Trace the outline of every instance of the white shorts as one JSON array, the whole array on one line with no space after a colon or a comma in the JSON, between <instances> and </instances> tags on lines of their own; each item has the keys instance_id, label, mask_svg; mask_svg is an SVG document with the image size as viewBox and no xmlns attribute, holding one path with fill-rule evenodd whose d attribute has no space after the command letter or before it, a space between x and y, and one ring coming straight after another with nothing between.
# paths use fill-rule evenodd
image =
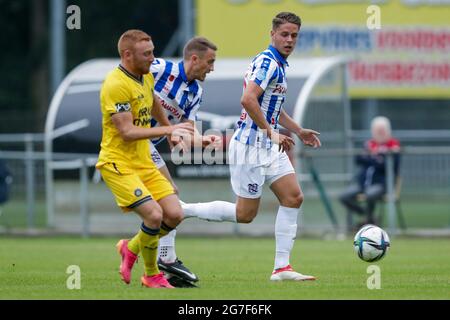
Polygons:
<instances>
[{"instance_id":1,"label":"white shorts","mask_svg":"<svg viewBox=\"0 0 450 320\"><path fill-rule=\"evenodd\" d=\"M150 151L151 155L153 161L157 167L159 169L166 165L161 155L160 154L157 150L153 143L149 140L150 147Z\"/></svg>"},{"instance_id":2,"label":"white shorts","mask_svg":"<svg viewBox=\"0 0 450 320\"><path fill-rule=\"evenodd\" d=\"M261 197L263 186L266 181L270 185L282 177L295 172L295 171L286 153L278 151L278 145L274 144L271 149L260 148L253 146L244 144L235 140L234 135L230 142L229 151L230 172L232 189L236 195L245 198L249 198L256 199Z\"/></svg>"}]
</instances>

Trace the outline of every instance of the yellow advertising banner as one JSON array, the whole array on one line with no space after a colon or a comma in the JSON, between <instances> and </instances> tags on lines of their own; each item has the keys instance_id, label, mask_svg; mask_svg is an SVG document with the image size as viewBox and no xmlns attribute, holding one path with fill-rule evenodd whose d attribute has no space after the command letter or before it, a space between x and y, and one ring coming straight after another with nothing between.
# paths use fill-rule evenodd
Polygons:
<instances>
[{"instance_id":1,"label":"yellow advertising banner","mask_svg":"<svg viewBox=\"0 0 450 320\"><path fill-rule=\"evenodd\" d=\"M450 98L450 0L381 0L377 1L357 0L197 0L197 34L208 37L217 44L219 57L252 57L267 47L270 41L271 20L280 11L291 11L296 13L302 18L302 26L298 43L294 55L305 57L314 56L349 55L357 58L348 67L351 97L386 97Z\"/></svg>"}]
</instances>

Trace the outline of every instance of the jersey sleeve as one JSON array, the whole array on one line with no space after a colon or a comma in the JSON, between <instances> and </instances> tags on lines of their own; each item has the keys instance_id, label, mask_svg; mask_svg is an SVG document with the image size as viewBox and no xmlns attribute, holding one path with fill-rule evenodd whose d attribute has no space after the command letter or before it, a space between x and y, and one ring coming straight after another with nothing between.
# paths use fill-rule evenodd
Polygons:
<instances>
[{"instance_id":1,"label":"jersey sleeve","mask_svg":"<svg viewBox=\"0 0 450 320\"><path fill-rule=\"evenodd\" d=\"M126 87L122 85L118 82L114 81L114 82L104 84L101 95L103 108L105 113L110 114L114 114L123 112L127 112L131 111L131 94Z\"/></svg>"},{"instance_id":2,"label":"jersey sleeve","mask_svg":"<svg viewBox=\"0 0 450 320\"><path fill-rule=\"evenodd\" d=\"M254 62L254 67L252 72L249 78L249 80L254 82L264 90L268 87L268 85L278 77L278 66L276 62L269 58L262 56Z\"/></svg>"},{"instance_id":3,"label":"jersey sleeve","mask_svg":"<svg viewBox=\"0 0 450 320\"><path fill-rule=\"evenodd\" d=\"M150 71L155 79L157 79L161 76L164 71L166 62L164 59L158 58L154 60L150 67Z\"/></svg>"}]
</instances>

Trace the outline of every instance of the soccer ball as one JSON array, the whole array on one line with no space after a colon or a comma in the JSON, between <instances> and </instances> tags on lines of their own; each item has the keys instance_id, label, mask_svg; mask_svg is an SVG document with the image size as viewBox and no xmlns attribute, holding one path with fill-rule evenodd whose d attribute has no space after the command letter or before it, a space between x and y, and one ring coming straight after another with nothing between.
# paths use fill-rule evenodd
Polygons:
<instances>
[{"instance_id":1,"label":"soccer ball","mask_svg":"<svg viewBox=\"0 0 450 320\"><path fill-rule=\"evenodd\" d=\"M356 234L354 238L354 248L359 258L367 262L374 262L379 260L383 258L386 254L390 246L390 242L388 234L384 230L377 226L373 225L364 225Z\"/></svg>"}]
</instances>

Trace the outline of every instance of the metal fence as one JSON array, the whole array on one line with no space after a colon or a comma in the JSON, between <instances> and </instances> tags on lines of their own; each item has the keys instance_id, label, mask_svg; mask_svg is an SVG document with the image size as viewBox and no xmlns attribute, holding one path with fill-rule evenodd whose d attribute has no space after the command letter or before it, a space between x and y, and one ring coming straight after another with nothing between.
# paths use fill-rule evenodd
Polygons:
<instances>
[{"instance_id":1,"label":"metal fence","mask_svg":"<svg viewBox=\"0 0 450 320\"><path fill-rule=\"evenodd\" d=\"M86 236L93 234L129 234L134 232L140 223L135 215L123 215L115 205L113 197L93 168L97 155L75 154L53 154L54 185L49 204L45 193L45 158L40 137L14 136L16 143L11 143L13 137L0 136L0 159L4 159L12 172L13 178L10 201L1 205L0 232L53 232L79 234ZM428 147L408 146L403 148L401 155L401 168L402 186L400 199L407 226L406 232L448 233L450 229L450 147ZM347 221L346 213L337 198L352 178L354 171L349 172L347 164L360 150L324 149L303 151L295 161L305 198L302 209L300 234L335 232L345 232ZM180 234L195 234L214 235L221 234L272 235L277 205L277 200L265 185L259 216L251 225L236 225L228 223L212 223L189 218L180 225ZM218 200L235 201L228 178L177 178L176 182L181 191L181 199L186 202L200 202ZM398 229L396 200L394 196L394 182L391 174L388 179L388 195L377 210L384 211L387 217L384 226L394 233L405 231ZM47 214L49 205L54 209L54 222L49 224ZM330 217L330 207L335 219ZM317 173L319 185L313 173ZM320 193L320 184L325 192ZM166 154L166 160L170 161L170 156Z\"/></svg>"},{"instance_id":2,"label":"metal fence","mask_svg":"<svg viewBox=\"0 0 450 320\"><path fill-rule=\"evenodd\" d=\"M406 216L405 220L410 222L410 229L440 228L450 230L450 147L404 147L400 155L399 186L394 176L392 153L387 155L386 168L387 189L385 197L379 204L379 210L387 213L387 220L384 226L392 233L406 230L399 230L398 219ZM346 228L348 223L346 213L339 202L338 197L353 178L357 169L355 164L351 172L347 172L345 164L352 161L356 155L363 153L359 150L336 149L304 152L300 156L297 165L299 173L299 179L302 183L306 197L319 197L323 204L323 210L329 215L334 215L340 218L340 229ZM428 223L421 223L428 218ZM317 179L313 176L317 174Z\"/></svg>"}]
</instances>

